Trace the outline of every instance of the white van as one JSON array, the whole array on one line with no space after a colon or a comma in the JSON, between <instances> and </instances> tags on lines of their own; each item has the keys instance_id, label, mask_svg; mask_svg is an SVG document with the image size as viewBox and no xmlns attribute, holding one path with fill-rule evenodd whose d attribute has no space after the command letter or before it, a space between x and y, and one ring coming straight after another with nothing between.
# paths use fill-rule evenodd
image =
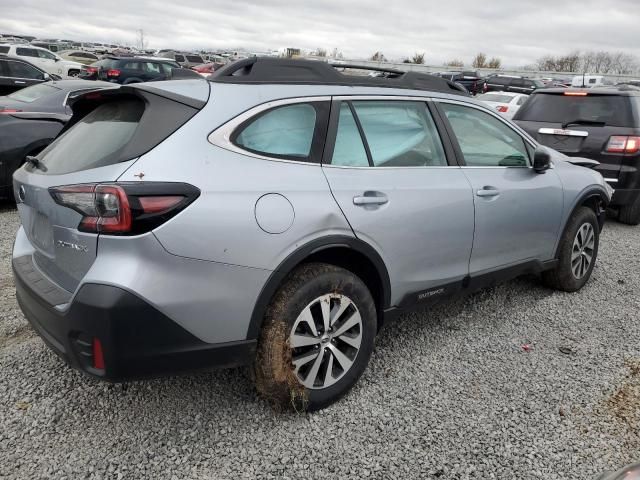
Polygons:
<instances>
[{"instance_id":1,"label":"white van","mask_svg":"<svg viewBox=\"0 0 640 480\"><path fill-rule=\"evenodd\" d=\"M596 87L604 85L604 76L600 75L578 75L573 77L571 85L572 87L585 88L589 88Z\"/></svg>"}]
</instances>

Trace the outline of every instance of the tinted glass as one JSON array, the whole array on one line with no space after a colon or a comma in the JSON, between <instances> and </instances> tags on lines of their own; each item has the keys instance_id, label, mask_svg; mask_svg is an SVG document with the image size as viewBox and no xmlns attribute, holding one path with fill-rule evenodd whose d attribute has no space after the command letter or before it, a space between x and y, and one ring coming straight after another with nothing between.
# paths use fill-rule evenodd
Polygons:
<instances>
[{"instance_id":1,"label":"tinted glass","mask_svg":"<svg viewBox=\"0 0 640 480\"><path fill-rule=\"evenodd\" d=\"M144 104L138 100L131 99L107 103L99 106L47 147L39 156L42 162L47 167L46 174L61 174L94 168L107 165L116 158L118 152L132 137L138 125L144 110Z\"/></svg>"},{"instance_id":2,"label":"tinted glass","mask_svg":"<svg viewBox=\"0 0 640 480\"><path fill-rule=\"evenodd\" d=\"M16 55L20 56L37 57L38 57L38 52L36 49L28 48L16 48Z\"/></svg>"},{"instance_id":3,"label":"tinted glass","mask_svg":"<svg viewBox=\"0 0 640 480\"><path fill-rule=\"evenodd\" d=\"M151 62L146 62L143 64L143 68L145 72L157 75L159 75L162 73L160 64Z\"/></svg>"},{"instance_id":4,"label":"tinted glass","mask_svg":"<svg viewBox=\"0 0 640 480\"><path fill-rule=\"evenodd\" d=\"M45 83L43 84L34 85L17 91L9 95L8 98L22 102L31 103L39 99L58 92L62 90L49 84Z\"/></svg>"},{"instance_id":5,"label":"tinted glass","mask_svg":"<svg viewBox=\"0 0 640 480\"><path fill-rule=\"evenodd\" d=\"M23 62L9 61L8 63L10 74L13 77L30 79L41 80L45 78L42 72L34 67Z\"/></svg>"},{"instance_id":6,"label":"tinted glass","mask_svg":"<svg viewBox=\"0 0 640 480\"><path fill-rule=\"evenodd\" d=\"M39 58L53 60L57 59L56 58L53 54L47 51L43 50L37 50L37 54Z\"/></svg>"},{"instance_id":7,"label":"tinted glass","mask_svg":"<svg viewBox=\"0 0 640 480\"><path fill-rule=\"evenodd\" d=\"M331 163L332 165L351 166L369 166L367 155L357 126L348 104L344 103L341 106L335 145Z\"/></svg>"},{"instance_id":8,"label":"tinted glass","mask_svg":"<svg viewBox=\"0 0 640 480\"><path fill-rule=\"evenodd\" d=\"M563 124L578 120L603 122L607 125L626 127L636 127L631 109L630 97L610 95L599 95L573 96L549 94L533 94L529 100L518 112L514 118L520 120Z\"/></svg>"},{"instance_id":9,"label":"tinted glass","mask_svg":"<svg viewBox=\"0 0 640 480\"><path fill-rule=\"evenodd\" d=\"M118 60L106 59L105 60L101 60L92 64L92 66L99 67L101 67L105 69L110 69L117 68L118 66Z\"/></svg>"},{"instance_id":10,"label":"tinted glass","mask_svg":"<svg viewBox=\"0 0 640 480\"><path fill-rule=\"evenodd\" d=\"M510 86L513 87L522 87L526 86L525 81L522 79L512 79Z\"/></svg>"},{"instance_id":11,"label":"tinted glass","mask_svg":"<svg viewBox=\"0 0 640 480\"><path fill-rule=\"evenodd\" d=\"M450 104L441 104L452 127L463 154L467 166L528 166L528 153L522 137L504 123L491 115L473 108Z\"/></svg>"},{"instance_id":12,"label":"tinted glass","mask_svg":"<svg viewBox=\"0 0 640 480\"><path fill-rule=\"evenodd\" d=\"M310 154L316 120L316 110L311 104L296 104L281 107L271 110L259 116L244 128L235 139L236 144L247 149L261 154L303 158L307 158Z\"/></svg>"},{"instance_id":13,"label":"tinted glass","mask_svg":"<svg viewBox=\"0 0 640 480\"><path fill-rule=\"evenodd\" d=\"M178 62L184 62L185 60L184 56L180 55L175 55L175 60Z\"/></svg>"},{"instance_id":14,"label":"tinted glass","mask_svg":"<svg viewBox=\"0 0 640 480\"><path fill-rule=\"evenodd\" d=\"M447 164L442 144L433 121L423 102L385 101L362 101L353 103L356 113L361 124L370 150L374 166L443 166Z\"/></svg>"},{"instance_id":15,"label":"tinted glass","mask_svg":"<svg viewBox=\"0 0 640 480\"><path fill-rule=\"evenodd\" d=\"M8 54L10 47L8 46L0 46L0 53Z\"/></svg>"},{"instance_id":16,"label":"tinted glass","mask_svg":"<svg viewBox=\"0 0 640 480\"><path fill-rule=\"evenodd\" d=\"M483 101L502 103L509 103L514 98L508 95L504 95L493 93L488 93L486 94L478 95L476 98Z\"/></svg>"},{"instance_id":17,"label":"tinted glass","mask_svg":"<svg viewBox=\"0 0 640 480\"><path fill-rule=\"evenodd\" d=\"M487 80L487 81L492 84L501 85L508 85L510 81L510 79L509 78L501 77L492 77Z\"/></svg>"},{"instance_id":18,"label":"tinted glass","mask_svg":"<svg viewBox=\"0 0 640 480\"><path fill-rule=\"evenodd\" d=\"M199 56L193 56L187 55L186 58L188 62L195 63L204 63L204 60Z\"/></svg>"}]
</instances>

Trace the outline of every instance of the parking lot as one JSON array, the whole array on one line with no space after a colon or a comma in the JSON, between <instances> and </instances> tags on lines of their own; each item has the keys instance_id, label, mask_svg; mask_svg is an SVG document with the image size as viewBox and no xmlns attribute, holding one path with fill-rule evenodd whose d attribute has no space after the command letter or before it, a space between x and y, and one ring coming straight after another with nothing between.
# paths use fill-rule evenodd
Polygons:
<instances>
[{"instance_id":1,"label":"parking lot","mask_svg":"<svg viewBox=\"0 0 640 480\"><path fill-rule=\"evenodd\" d=\"M640 363L637 346L640 341L640 230L610 221L602 235L600 256L591 281L577 294L562 294L543 288L534 277L518 280L424 312L407 315L381 333L371 362L362 379L343 401L315 414L277 413L256 396L245 370L218 371L119 385L100 383L66 367L42 342L28 326L17 305L10 270L11 246L19 221L14 207L1 203L0 208L0 414L0 478L223 478L497 478L589 479L605 469L615 469L636 459L640 446Z\"/></svg>"}]
</instances>

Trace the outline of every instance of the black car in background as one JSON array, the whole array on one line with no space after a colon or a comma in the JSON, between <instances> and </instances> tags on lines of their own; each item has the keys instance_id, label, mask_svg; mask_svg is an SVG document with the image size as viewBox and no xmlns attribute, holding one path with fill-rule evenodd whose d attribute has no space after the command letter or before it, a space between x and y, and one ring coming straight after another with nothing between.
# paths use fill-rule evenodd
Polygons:
<instances>
[{"instance_id":1,"label":"black car in background","mask_svg":"<svg viewBox=\"0 0 640 480\"><path fill-rule=\"evenodd\" d=\"M68 106L68 101L78 95L94 90L118 87L106 82L92 82L81 80L65 80L61 81L50 81L22 89L7 96L0 97L0 198L11 198L12 173L23 164L28 156L36 155L48 145L60 132L71 116L72 111Z\"/></svg>"},{"instance_id":2,"label":"black car in background","mask_svg":"<svg viewBox=\"0 0 640 480\"><path fill-rule=\"evenodd\" d=\"M611 87L598 87L589 89L553 88L535 91L512 119L539 142L572 157L584 157L601 162L596 168L615 190L610 206L618 209L620 222L635 225L640 224L640 88L626 85Z\"/></svg>"},{"instance_id":3,"label":"black car in background","mask_svg":"<svg viewBox=\"0 0 640 480\"><path fill-rule=\"evenodd\" d=\"M493 75L486 78L485 92L496 91L501 91L518 93L529 94L538 89L545 88L545 85L542 81L538 80L515 76L497 75Z\"/></svg>"},{"instance_id":4,"label":"black car in background","mask_svg":"<svg viewBox=\"0 0 640 480\"><path fill-rule=\"evenodd\" d=\"M436 73L435 75L453 82L460 84L465 87L468 92L472 95L480 94L486 92L485 87L486 81L479 72L473 71L464 71L462 72L444 72Z\"/></svg>"},{"instance_id":5,"label":"black car in background","mask_svg":"<svg viewBox=\"0 0 640 480\"><path fill-rule=\"evenodd\" d=\"M6 95L29 86L42 83L51 80L52 76L29 62L19 58L5 55L0 52L0 95Z\"/></svg>"},{"instance_id":6,"label":"black car in background","mask_svg":"<svg viewBox=\"0 0 640 480\"><path fill-rule=\"evenodd\" d=\"M121 57L109 56L84 68L78 77L85 80L101 80L125 85L127 84L166 80L189 77L194 78L202 78L195 72L183 68L176 62L170 59L147 58L141 57Z\"/></svg>"}]
</instances>

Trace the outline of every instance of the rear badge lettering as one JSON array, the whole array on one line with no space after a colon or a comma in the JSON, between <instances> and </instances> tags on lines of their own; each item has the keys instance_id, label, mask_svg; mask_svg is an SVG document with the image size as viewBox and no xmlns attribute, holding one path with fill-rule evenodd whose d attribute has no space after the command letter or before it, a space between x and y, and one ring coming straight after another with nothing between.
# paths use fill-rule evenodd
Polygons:
<instances>
[{"instance_id":1,"label":"rear badge lettering","mask_svg":"<svg viewBox=\"0 0 640 480\"><path fill-rule=\"evenodd\" d=\"M88 247L83 245L73 243L60 240L59 239L56 243L57 246L61 248L67 248L81 252L87 253L88 251Z\"/></svg>"}]
</instances>

